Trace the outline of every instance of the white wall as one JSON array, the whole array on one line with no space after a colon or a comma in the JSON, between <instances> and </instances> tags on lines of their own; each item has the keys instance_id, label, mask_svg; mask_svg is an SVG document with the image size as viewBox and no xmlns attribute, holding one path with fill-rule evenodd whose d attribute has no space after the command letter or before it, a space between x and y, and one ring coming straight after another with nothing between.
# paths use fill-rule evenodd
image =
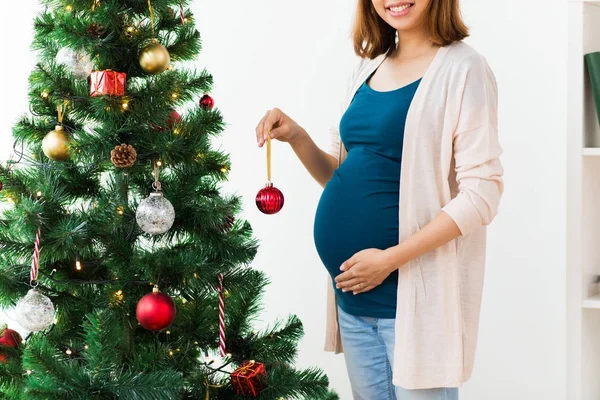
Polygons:
<instances>
[{"instance_id":1,"label":"white wall","mask_svg":"<svg viewBox=\"0 0 600 400\"><path fill-rule=\"evenodd\" d=\"M500 214L489 231L489 254L477 362L474 376L461 392L462 400L565 399L565 309L565 186L566 94L566 0L526 1L463 0L464 15L473 32L469 41L486 55L497 76L500 89L501 134L506 172L506 191ZM324 315L325 275L312 241L312 223L321 188L310 179L285 145L274 143L274 182L286 195L285 209L276 216L262 216L254 205L254 195L265 184L265 150L255 147L254 126L268 108L278 106L298 120L321 144L326 142L326 130L345 77L338 71L350 68L351 52L348 34L355 3L341 0L291 2L278 0L226 1L195 0L194 11L205 46L197 67L207 67L215 77L214 97L230 125L220 142L223 149L230 152L233 162L228 191L235 191L245 199L245 217L250 220L263 244L253 266L268 272L273 282L265 294L264 324L293 312L302 318L306 331L299 358L301 366L318 365L324 368L343 400L351 399L342 358L322 353ZM8 154L10 126L27 107L27 75L34 61L28 50L31 37L30 28L35 0L20 1L18 19L8 18L0 27L10 61L0 64L3 91L0 124L0 156Z\"/></svg>"}]
</instances>

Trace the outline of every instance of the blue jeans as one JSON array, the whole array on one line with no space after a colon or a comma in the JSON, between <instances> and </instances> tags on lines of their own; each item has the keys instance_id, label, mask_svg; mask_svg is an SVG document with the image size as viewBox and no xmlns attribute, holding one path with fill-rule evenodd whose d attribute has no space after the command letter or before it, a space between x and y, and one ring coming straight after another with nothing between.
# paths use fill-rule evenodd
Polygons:
<instances>
[{"instance_id":1,"label":"blue jeans","mask_svg":"<svg viewBox=\"0 0 600 400\"><path fill-rule=\"evenodd\" d=\"M351 384L354 400L458 400L458 388L441 388L417 390L407 390L392 384L392 377L395 335L395 319L382 319L367 317L359 317L348 314L338 307L339 317L339 322L347 368Z\"/></svg>"}]
</instances>

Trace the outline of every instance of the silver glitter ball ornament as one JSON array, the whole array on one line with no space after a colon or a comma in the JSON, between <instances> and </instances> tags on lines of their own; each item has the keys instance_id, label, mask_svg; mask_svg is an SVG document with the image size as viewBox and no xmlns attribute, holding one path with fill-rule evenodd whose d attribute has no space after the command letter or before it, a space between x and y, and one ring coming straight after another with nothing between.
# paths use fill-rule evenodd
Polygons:
<instances>
[{"instance_id":1,"label":"silver glitter ball ornament","mask_svg":"<svg viewBox=\"0 0 600 400\"><path fill-rule=\"evenodd\" d=\"M68 69L76 78L83 79L88 77L91 73L93 69L93 63L89 55L82 51L76 51L68 47L64 47L57 52L56 59L57 64L65 65Z\"/></svg>"},{"instance_id":2,"label":"silver glitter ball ornament","mask_svg":"<svg viewBox=\"0 0 600 400\"><path fill-rule=\"evenodd\" d=\"M141 229L148 234L157 235L165 233L172 227L175 217L175 212L171 203L159 192L152 192L150 196L142 201L139 205L136 211L136 220Z\"/></svg>"},{"instance_id":3,"label":"silver glitter ball ornament","mask_svg":"<svg viewBox=\"0 0 600 400\"><path fill-rule=\"evenodd\" d=\"M44 330L51 326L54 322L55 318L55 310L53 304L49 298L44 295L39 291L35 289L30 289L26 296L19 300L16 306L15 312L16 316L16 321L25 329L32 332L36 332Z\"/></svg>"}]
</instances>

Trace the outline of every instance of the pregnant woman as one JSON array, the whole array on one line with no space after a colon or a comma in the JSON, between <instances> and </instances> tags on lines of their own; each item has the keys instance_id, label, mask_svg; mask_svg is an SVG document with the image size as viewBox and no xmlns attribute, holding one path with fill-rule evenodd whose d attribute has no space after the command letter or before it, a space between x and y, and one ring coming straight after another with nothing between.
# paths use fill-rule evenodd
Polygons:
<instances>
[{"instance_id":1,"label":"pregnant woman","mask_svg":"<svg viewBox=\"0 0 600 400\"><path fill-rule=\"evenodd\" d=\"M341 352L343 348L355 400L458 400L458 389L471 376L476 346L485 262L486 227L496 215L503 188L497 125L497 90L495 78L485 59L462 40L469 34L461 19L458 0L418 0L399 2L392 0L359 0L354 35L354 48L361 59L349 82L341 116L331 130L331 145L327 152L318 148L306 131L278 108L268 111L256 128L258 146L263 146L268 137L289 143L307 170L324 189L315 217L314 238L317 251L331 277L326 350Z\"/></svg>"}]
</instances>

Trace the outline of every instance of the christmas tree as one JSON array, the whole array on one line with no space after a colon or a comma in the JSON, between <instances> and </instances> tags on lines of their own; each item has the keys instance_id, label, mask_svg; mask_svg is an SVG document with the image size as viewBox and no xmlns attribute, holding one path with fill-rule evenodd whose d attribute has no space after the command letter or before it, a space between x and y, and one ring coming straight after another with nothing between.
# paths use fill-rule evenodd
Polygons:
<instances>
[{"instance_id":1,"label":"christmas tree","mask_svg":"<svg viewBox=\"0 0 600 400\"><path fill-rule=\"evenodd\" d=\"M207 71L193 71L186 63L194 60L202 47L187 0L43 0L44 11L36 18L33 48L39 60L30 77L30 113L14 125L14 157L0 167L0 199L3 204L0 227L0 308L14 307L18 322L31 333L22 338L11 329L0 329L0 399L245 399L336 399L323 372L316 368L296 369L293 364L304 328L294 315L258 333L251 324L261 310L261 294L268 282L264 274L248 267L258 249L249 223L236 218L241 206L240 197L221 194L220 183L227 179L231 164L228 155L212 148L212 140L224 130L223 117L209 95L213 79Z\"/></svg>"}]
</instances>

